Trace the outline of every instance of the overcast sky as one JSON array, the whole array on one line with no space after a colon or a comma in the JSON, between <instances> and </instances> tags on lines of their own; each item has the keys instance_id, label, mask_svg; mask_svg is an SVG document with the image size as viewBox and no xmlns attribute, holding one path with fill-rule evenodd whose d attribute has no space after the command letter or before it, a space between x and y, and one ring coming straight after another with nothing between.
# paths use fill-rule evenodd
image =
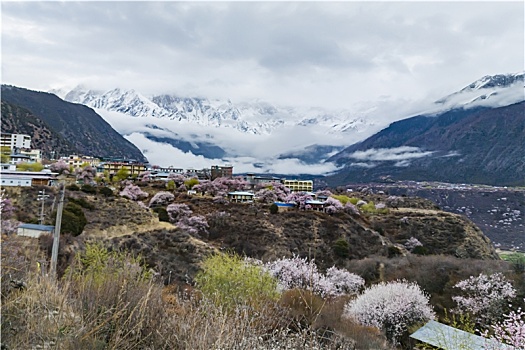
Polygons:
<instances>
[{"instance_id":1,"label":"overcast sky","mask_svg":"<svg viewBox=\"0 0 525 350\"><path fill-rule=\"evenodd\" d=\"M133 88L146 95L169 92L181 95L226 98L236 101L257 98L278 104L331 107L350 107L356 102L405 99L436 99L458 90L484 75L516 72L524 70L524 5L522 1L508 2L332 2L15 2L1 1L2 35L2 83L46 91L53 88L72 88L81 83L93 88Z\"/></svg>"}]
</instances>

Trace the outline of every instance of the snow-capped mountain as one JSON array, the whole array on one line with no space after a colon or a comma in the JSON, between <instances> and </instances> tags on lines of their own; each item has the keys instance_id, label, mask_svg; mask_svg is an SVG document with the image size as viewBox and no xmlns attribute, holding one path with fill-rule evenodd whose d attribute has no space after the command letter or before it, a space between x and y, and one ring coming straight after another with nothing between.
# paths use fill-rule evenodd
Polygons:
<instances>
[{"instance_id":1,"label":"snow-capped mountain","mask_svg":"<svg viewBox=\"0 0 525 350\"><path fill-rule=\"evenodd\" d=\"M182 97L166 94L147 97L134 90L124 90L117 88L107 91L92 90L83 86L79 86L67 93L56 91L51 91L69 102L84 104L93 108L122 113L134 117L152 117L171 120L181 123L189 123L197 125L221 128L232 128L246 133L258 135L267 135L284 126L303 126L310 127L314 126L322 128L326 134L363 131L376 123L350 111L329 111L318 108L301 109L290 107L279 107L263 101L257 101L234 103L230 100L225 101L191 97Z\"/></svg>"},{"instance_id":2,"label":"snow-capped mountain","mask_svg":"<svg viewBox=\"0 0 525 350\"><path fill-rule=\"evenodd\" d=\"M438 115L450 110L463 109L480 106L493 108L511 105L524 99L524 73L512 74L486 76L458 91L436 101L413 104L404 100L386 100L378 102L354 104L351 109L339 110L326 108L278 106L262 100L239 101L211 99L200 97L185 97L168 94L146 96L135 90L114 89L105 91L79 86L69 91L51 91L67 101L86 105L91 107L131 142L138 146L153 164L163 165L208 167L211 163L225 162L235 164L238 172L302 173L319 174L337 170L337 165L322 162L346 147L364 140L385 128L393 121L418 115Z\"/></svg>"},{"instance_id":3,"label":"snow-capped mountain","mask_svg":"<svg viewBox=\"0 0 525 350\"><path fill-rule=\"evenodd\" d=\"M444 97L435 102L438 106L447 106L450 108L480 106L499 107L522 101L524 98L524 71L519 73L509 74L487 75L454 93Z\"/></svg>"}]
</instances>

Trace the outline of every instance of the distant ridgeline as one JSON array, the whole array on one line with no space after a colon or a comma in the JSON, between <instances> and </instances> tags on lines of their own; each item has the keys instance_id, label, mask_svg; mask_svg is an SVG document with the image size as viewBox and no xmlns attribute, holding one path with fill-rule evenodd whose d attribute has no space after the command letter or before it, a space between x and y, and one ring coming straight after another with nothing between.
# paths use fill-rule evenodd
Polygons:
<instances>
[{"instance_id":1,"label":"distant ridgeline","mask_svg":"<svg viewBox=\"0 0 525 350\"><path fill-rule=\"evenodd\" d=\"M41 149L47 157L53 151L56 157L75 153L99 157L115 157L145 161L146 159L139 149L124 138L116 131L101 117L90 108L83 105L70 103L62 100L55 95L48 93L33 91L12 86L2 85L1 89L2 101L2 119L1 128L2 132L27 134L31 136L33 141L32 147Z\"/></svg>"},{"instance_id":2,"label":"distant ridgeline","mask_svg":"<svg viewBox=\"0 0 525 350\"><path fill-rule=\"evenodd\" d=\"M329 159L344 168L336 174L325 178L326 182L333 186L354 182L390 181L399 180L432 181L485 184L499 186L525 186L525 102L521 101L507 106L494 108L478 107L468 109L458 108L436 115L430 116L421 115L395 122L385 129L365 140L349 147Z\"/></svg>"}]
</instances>

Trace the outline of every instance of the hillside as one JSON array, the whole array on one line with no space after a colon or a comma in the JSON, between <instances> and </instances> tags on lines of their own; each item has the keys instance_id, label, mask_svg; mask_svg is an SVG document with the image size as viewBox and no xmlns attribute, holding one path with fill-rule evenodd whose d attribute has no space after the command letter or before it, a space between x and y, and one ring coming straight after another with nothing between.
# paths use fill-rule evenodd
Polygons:
<instances>
[{"instance_id":1,"label":"hillside","mask_svg":"<svg viewBox=\"0 0 525 350\"><path fill-rule=\"evenodd\" d=\"M315 258L320 268L325 269L332 266L347 267L354 261L374 256L392 257L407 255L404 245L409 238L416 237L424 246L423 254L448 255L461 258L498 259L492 244L476 225L463 216L438 210L432 202L416 198L405 198L385 214L366 214L358 215L341 212L331 215L324 213L296 210L270 215L268 204L220 204L207 197L190 197L180 193L174 202L187 204L195 215L204 215L209 225L208 234L203 236L192 235L167 222L159 222L156 214L127 199L89 195L79 191L73 192L68 191L67 198L82 198L89 204L83 209L88 223L82 234L62 247L60 259L64 264L79 246L79 241L100 240L115 248L126 248L145 257L147 263L167 279L182 282L192 278L198 270L200 261L211 252L232 250L240 254L268 261L293 254ZM39 213L38 203L31 200L36 189L24 189L16 195L15 205L26 208L23 213L25 221L35 219ZM383 195L360 195L364 200L377 202L387 200ZM150 197L159 190L149 186L141 188L150 193ZM335 246L343 244L343 252Z\"/></svg>"},{"instance_id":2,"label":"hillside","mask_svg":"<svg viewBox=\"0 0 525 350\"><path fill-rule=\"evenodd\" d=\"M329 159L339 165L343 165L344 169L325 179L332 186L353 182L365 182L393 180L436 181L455 183L473 183L495 185L521 186L525 184L525 150L523 143L525 139L525 101L504 107L494 108L479 107L468 109L456 109L434 116L418 116L392 123L389 127L361 142L351 146Z\"/></svg>"},{"instance_id":3,"label":"hillside","mask_svg":"<svg viewBox=\"0 0 525 350\"><path fill-rule=\"evenodd\" d=\"M41 150L44 157L50 158L53 155L66 155L76 153L76 148L63 138L64 137L53 130L44 122L35 116L27 109L2 101L1 104L1 132L23 134L31 135L31 147Z\"/></svg>"},{"instance_id":4,"label":"hillside","mask_svg":"<svg viewBox=\"0 0 525 350\"><path fill-rule=\"evenodd\" d=\"M140 150L114 130L109 124L91 109L85 106L66 102L52 94L34 91L12 86L1 85L2 102L8 103L13 112L8 119L12 120L10 129L14 132L25 130L31 130L32 126L25 126L26 123L33 124L46 125L49 130L48 135L59 135L64 140L71 145L71 148L67 147L63 151L98 157L114 157L132 159L142 161L146 160ZM54 143L61 142L50 137L51 146L42 140L42 145L47 149L51 149ZM28 120L27 113L17 108L29 111L32 116ZM4 131L4 121L2 117L2 131ZM42 123L34 121L38 118ZM56 154L62 156L67 154Z\"/></svg>"}]
</instances>

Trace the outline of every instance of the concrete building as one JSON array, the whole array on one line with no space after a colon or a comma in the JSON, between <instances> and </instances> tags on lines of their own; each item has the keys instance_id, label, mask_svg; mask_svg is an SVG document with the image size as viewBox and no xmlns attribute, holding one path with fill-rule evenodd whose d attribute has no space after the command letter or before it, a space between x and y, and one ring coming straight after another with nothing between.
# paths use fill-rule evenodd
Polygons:
<instances>
[{"instance_id":1,"label":"concrete building","mask_svg":"<svg viewBox=\"0 0 525 350\"><path fill-rule=\"evenodd\" d=\"M250 192L239 191L235 191L233 192L229 192L228 194L228 198L231 202L244 203L248 203L253 202L254 196L254 194Z\"/></svg>"},{"instance_id":2,"label":"concrete building","mask_svg":"<svg viewBox=\"0 0 525 350\"><path fill-rule=\"evenodd\" d=\"M313 181L311 180L288 180L286 179L281 182L286 186L293 192L313 192Z\"/></svg>"},{"instance_id":3,"label":"concrete building","mask_svg":"<svg viewBox=\"0 0 525 350\"><path fill-rule=\"evenodd\" d=\"M232 178L233 176L233 166L231 165L227 165L221 166L215 165L211 167L211 180L213 180L219 177L223 177Z\"/></svg>"},{"instance_id":4,"label":"concrete building","mask_svg":"<svg viewBox=\"0 0 525 350\"><path fill-rule=\"evenodd\" d=\"M12 150L19 149L31 149L31 136L23 134L1 133L0 138L0 146L8 147Z\"/></svg>"}]
</instances>

